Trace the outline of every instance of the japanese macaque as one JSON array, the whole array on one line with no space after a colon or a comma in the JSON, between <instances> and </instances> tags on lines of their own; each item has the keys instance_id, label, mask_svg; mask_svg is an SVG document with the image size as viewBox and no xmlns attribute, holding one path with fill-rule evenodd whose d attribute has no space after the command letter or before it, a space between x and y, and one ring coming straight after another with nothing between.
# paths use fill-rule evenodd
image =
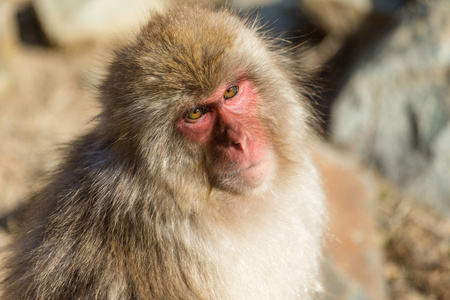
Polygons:
<instances>
[{"instance_id":1,"label":"japanese macaque","mask_svg":"<svg viewBox=\"0 0 450 300\"><path fill-rule=\"evenodd\" d=\"M312 136L310 111L304 99L305 91L293 83L301 75L292 72L286 52L280 50L253 25L225 10L213 12L202 8L175 8L153 17L133 42L126 45L117 52L99 89L102 111L93 130L70 146L63 162L44 189L32 197L27 205L27 220L13 245L2 287L3 299L316 299L320 288L320 262L324 220L324 203L319 179L310 157Z\"/></svg>"}]
</instances>

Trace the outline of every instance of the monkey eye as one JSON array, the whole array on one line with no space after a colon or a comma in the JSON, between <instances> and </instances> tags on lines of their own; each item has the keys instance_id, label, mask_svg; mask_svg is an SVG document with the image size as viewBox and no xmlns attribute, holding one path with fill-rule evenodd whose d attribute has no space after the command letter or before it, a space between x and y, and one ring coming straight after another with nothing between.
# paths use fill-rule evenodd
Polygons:
<instances>
[{"instance_id":1,"label":"monkey eye","mask_svg":"<svg viewBox=\"0 0 450 300\"><path fill-rule=\"evenodd\" d=\"M188 113L186 118L189 120L196 120L203 116L206 111L205 109L200 107L196 107Z\"/></svg>"},{"instance_id":2,"label":"monkey eye","mask_svg":"<svg viewBox=\"0 0 450 300\"><path fill-rule=\"evenodd\" d=\"M237 86L233 86L229 88L225 91L224 95L224 99L229 99L233 97L237 94L239 90Z\"/></svg>"}]
</instances>

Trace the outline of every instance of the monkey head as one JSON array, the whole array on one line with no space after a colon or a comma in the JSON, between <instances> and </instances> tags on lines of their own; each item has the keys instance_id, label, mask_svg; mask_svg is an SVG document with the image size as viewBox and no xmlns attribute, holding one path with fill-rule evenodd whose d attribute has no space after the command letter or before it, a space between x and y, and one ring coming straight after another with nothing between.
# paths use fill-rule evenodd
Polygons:
<instances>
[{"instance_id":1,"label":"monkey head","mask_svg":"<svg viewBox=\"0 0 450 300\"><path fill-rule=\"evenodd\" d=\"M142 157L151 159L153 165L160 165L149 169L163 168L174 174L181 174L177 184L182 184L191 174L200 180L199 186L207 185L236 193L246 193L267 185L281 164L289 165L289 161L295 157L295 145L302 141L304 111L298 104L298 91L294 90L290 76L286 72L286 60L271 42L261 37L252 25L242 26L242 20L226 11L219 14L196 8L167 12L164 17L156 15L143 29L136 42L119 51L106 79L102 93L105 108L103 115L113 127L109 129L121 141L139 141L137 148ZM168 151L171 156L160 156Z\"/></svg>"}]
</instances>

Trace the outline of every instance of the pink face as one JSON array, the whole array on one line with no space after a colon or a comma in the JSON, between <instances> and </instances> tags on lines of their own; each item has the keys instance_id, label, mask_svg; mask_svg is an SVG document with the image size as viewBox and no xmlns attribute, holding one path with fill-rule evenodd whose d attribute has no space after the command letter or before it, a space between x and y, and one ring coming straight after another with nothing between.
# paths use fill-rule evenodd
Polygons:
<instances>
[{"instance_id":1,"label":"pink face","mask_svg":"<svg viewBox=\"0 0 450 300\"><path fill-rule=\"evenodd\" d=\"M176 126L186 137L203 145L210 153L213 162L212 171L217 178L225 179L229 182L240 183L253 188L263 183L270 170L270 148L265 131L257 117L256 104L257 100L251 82L245 78L234 85L221 87L216 92L177 121Z\"/></svg>"}]
</instances>

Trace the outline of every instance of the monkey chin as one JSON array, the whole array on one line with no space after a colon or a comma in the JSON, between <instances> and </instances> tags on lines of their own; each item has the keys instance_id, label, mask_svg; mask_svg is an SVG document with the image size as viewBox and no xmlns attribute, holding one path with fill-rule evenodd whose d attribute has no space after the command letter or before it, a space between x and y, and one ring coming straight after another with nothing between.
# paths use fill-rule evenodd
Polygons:
<instances>
[{"instance_id":1,"label":"monkey chin","mask_svg":"<svg viewBox=\"0 0 450 300\"><path fill-rule=\"evenodd\" d=\"M267 185L274 172L274 162L271 156L268 154L265 158L255 163L251 163L249 166L238 168L228 172L222 173L216 176L212 176L212 183L216 188L227 191L234 194L245 195L251 194L256 192Z\"/></svg>"},{"instance_id":2,"label":"monkey chin","mask_svg":"<svg viewBox=\"0 0 450 300\"><path fill-rule=\"evenodd\" d=\"M271 164L270 160L266 159L253 164L245 168L236 172L235 176L241 180L247 185L252 188L256 188L264 184L269 176L271 169Z\"/></svg>"}]
</instances>

